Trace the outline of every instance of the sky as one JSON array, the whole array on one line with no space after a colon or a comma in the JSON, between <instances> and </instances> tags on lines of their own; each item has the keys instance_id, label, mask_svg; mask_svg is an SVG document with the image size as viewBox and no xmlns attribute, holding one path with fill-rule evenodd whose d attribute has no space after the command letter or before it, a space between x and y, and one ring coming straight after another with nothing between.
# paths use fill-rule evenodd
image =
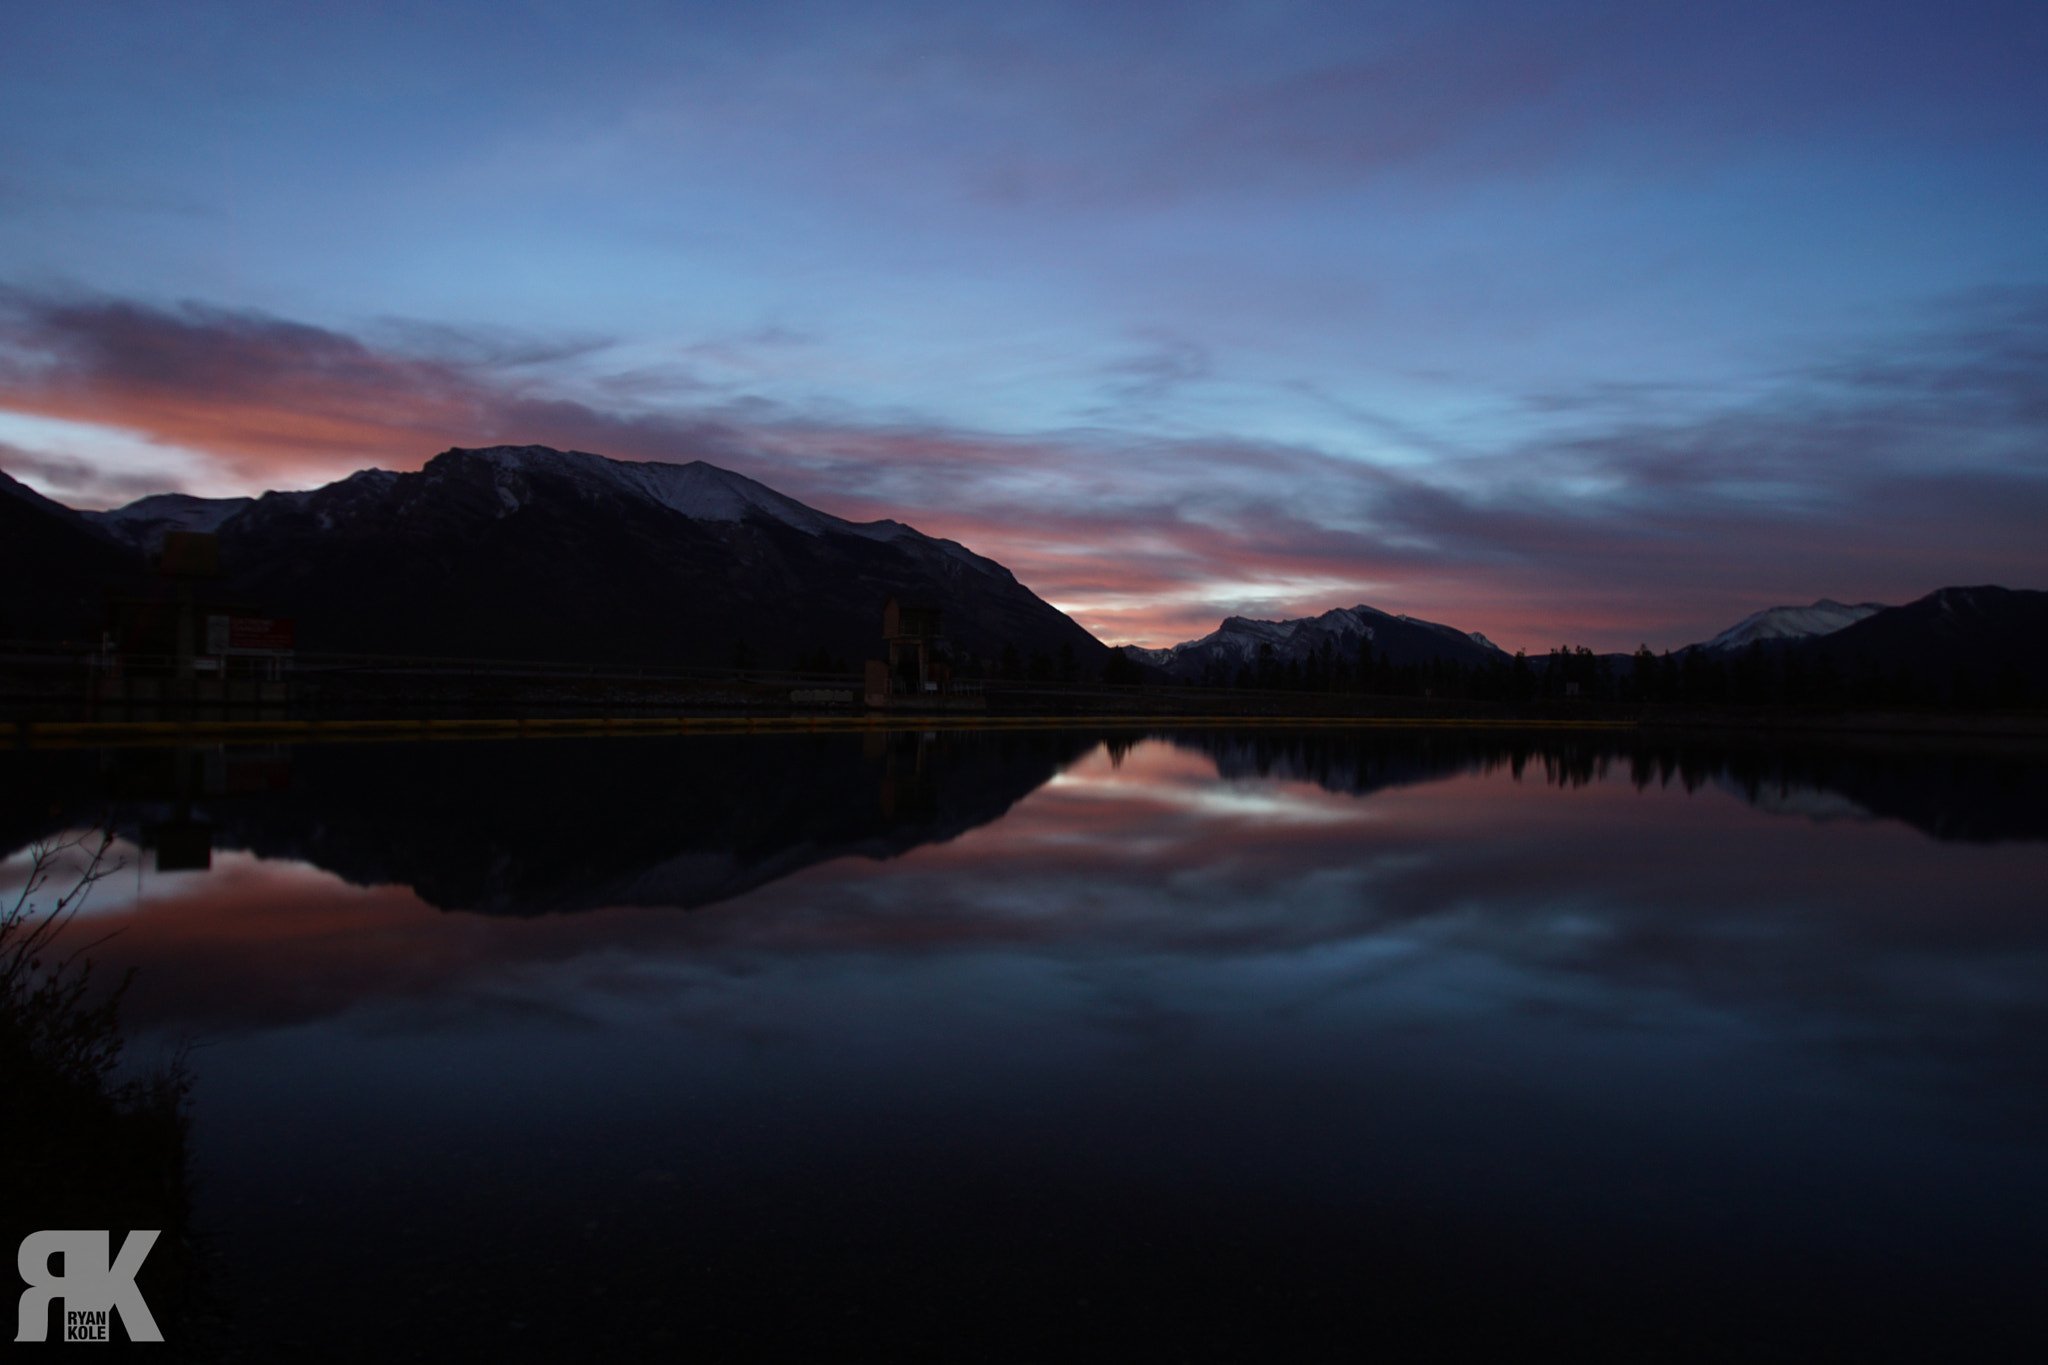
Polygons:
<instances>
[{"instance_id":1,"label":"sky","mask_svg":"<svg viewBox=\"0 0 2048 1365\"><path fill-rule=\"evenodd\" d=\"M1713 3L777 4L80 4L0 3L0 468L73 507L107 507L162 490L215 496L314 486L363 467L414 469L447 447L540 443L632 459L711 460L842 517L893 517L991 556L1107 641L1162 645L1208 633L1227 614L1283 618L1363 603L1483 632L1509 649L1678 647L1772 604L1909 600L1950 583L2048 589L2048 7L2034 3Z\"/></svg>"}]
</instances>

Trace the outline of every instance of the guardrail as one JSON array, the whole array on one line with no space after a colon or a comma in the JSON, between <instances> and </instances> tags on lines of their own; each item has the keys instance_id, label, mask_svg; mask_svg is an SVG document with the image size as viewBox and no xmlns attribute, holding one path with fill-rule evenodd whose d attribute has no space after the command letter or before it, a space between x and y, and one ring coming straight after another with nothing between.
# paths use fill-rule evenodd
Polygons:
<instances>
[{"instance_id":1,"label":"guardrail","mask_svg":"<svg viewBox=\"0 0 2048 1365\"><path fill-rule=\"evenodd\" d=\"M894 715L872 712L860 715L581 717L453 719L419 718L262 720L225 719L0 723L0 747L57 748L126 746L153 747L175 744L247 744L477 740L801 733L1076 730L1166 731L1203 729L1374 730L1620 731L1638 728L1634 721L1500 719L1478 720L1378 717L1088 715L1082 716Z\"/></svg>"},{"instance_id":2,"label":"guardrail","mask_svg":"<svg viewBox=\"0 0 2048 1365\"><path fill-rule=\"evenodd\" d=\"M753 667L720 667L585 660L581 661L333 652L296 652L289 656L286 676L301 682L350 676L499 678L510 680L702 684L735 683L774 687L852 689L857 696L865 693L863 673ZM956 678L950 685L951 695L1001 697L1006 699L1152 696L1190 698L1222 694L1248 701L1267 700L1299 702L1306 697L1366 697L1368 693L1317 693L1272 689L1209 688L1185 684L1070 682L992 678ZM177 671L179 658L167 655L109 655L98 645L0 639L0 670L18 666L79 669L83 679L98 670L103 677L110 657L130 675L169 677Z\"/></svg>"},{"instance_id":3,"label":"guardrail","mask_svg":"<svg viewBox=\"0 0 2048 1365\"><path fill-rule=\"evenodd\" d=\"M398 676L464 676L571 680L580 679L700 682L741 682L777 685L859 687L861 674L757 667L716 667L586 660L576 661L300 651L281 657L290 675L300 679L356 673ZM113 654L96 645L9 640L0 640L0 666L72 668L104 674L110 672L164 676L216 655Z\"/></svg>"},{"instance_id":4,"label":"guardrail","mask_svg":"<svg viewBox=\"0 0 2048 1365\"><path fill-rule=\"evenodd\" d=\"M578 680L698 683L737 683L814 688L864 688L864 673L756 667L719 667L592 660L542 660L481 657L296 651L283 660L289 676L300 681L347 675L455 677L465 676L564 681ZM178 656L155 654L110 654L95 644L0 640L0 664L79 668L104 675L110 672L167 677L177 672L182 661ZM1070 695L1077 693L1132 694L1146 689L1141 685L956 677L947 687L949 695L1025 694ZM892 680L892 693L909 696L916 693L898 680Z\"/></svg>"}]
</instances>

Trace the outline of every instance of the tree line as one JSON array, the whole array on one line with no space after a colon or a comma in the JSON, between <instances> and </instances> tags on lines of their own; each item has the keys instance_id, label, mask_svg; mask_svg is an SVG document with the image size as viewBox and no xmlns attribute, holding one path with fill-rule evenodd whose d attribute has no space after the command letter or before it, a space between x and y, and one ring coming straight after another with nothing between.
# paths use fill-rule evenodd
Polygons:
<instances>
[{"instance_id":1,"label":"tree line","mask_svg":"<svg viewBox=\"0 0 2048 1365\"><path fill-rule=\"evenodd\" d=\"M1534 659L1521 651L1474 665L1443 657L1398 664L1367 640L1347 651L1328 639L1304 656L1281 659L1269 642L1233 668L1225 661L1211 661L1199 683L1203 686L1284 691L1326 692L1515 703L1576 699L1597 702L1702 706L1818 708L1892 706L2014 709L2039 703L2025 675L2011 662L1987 674L1962 667L1920 670L1865 660L1845 667L1827 653L1793 648L1766 649L1760 642L1732 658L1697 650L1657 653L1642 645L1632 656L1598 655L1585 646L1559 646Z\"/></svg>"},{"instance_id":2,"label":"tree line","mask_svg":"<svg viewBox=\"0 0 2048 1365\"><path fill-rule=\"evenodd\" d=\"M1828 653L1792 647L1766 648L1760 641L1733 657L1697 650L1653 652L1645 644L1631 656L1601 655L1584 646L1560 646L1533 658L1523 651L1474 664L1443 657L1398 664L1366 639L1350 650L1329 639L1303 656L1281 658L1270 642L1239 663L1211 659L1195 686L1226 689L1356 694L1522 704L1572 700L1628 704L1802 708L1910 706L1967 709L2020 709L2042 703L2037 691L2014 663L1986 673L1962 667L1917 669L1864 660L1844 666ZM1150 679L1147 668L1120 649L1112 650L1099 675L1080 664L1071 642L1052 652L1008 643L993 655L935 649L932 660L963 680L1053 684L1141 685ZM848 664L822 648L797 660L800 670L847 672Z\"/></svg>"}]
</instances>

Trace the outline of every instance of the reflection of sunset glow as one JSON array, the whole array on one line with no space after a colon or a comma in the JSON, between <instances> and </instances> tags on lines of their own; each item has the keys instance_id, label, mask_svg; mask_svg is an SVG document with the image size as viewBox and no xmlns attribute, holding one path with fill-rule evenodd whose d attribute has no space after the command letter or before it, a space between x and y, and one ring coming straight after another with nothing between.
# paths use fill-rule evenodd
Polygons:
<instances>
[{"instance_id":1,"label":"reflection of sunset glow","mask_svg":"<svg viewBox=\"0 0 2048 1365\"><path fill-rule=\"evenodd\" d=\"M1046 785L1044 799L1089 802L1138 802L1168 808L1182 808L1219 818L1244 817L1279 823L1345 824L1370 817L1357 802L1297 784L1261 784L1256 787L1170 780L1170 769L1144 763L1127 772L1110 767L1107 772L1093 769L1088 765L1107 766L1107 759L1093 759L1057 776Z\"/></svg>"},{"instance_id":2,"label":"reflection of sunset glow","mask_svg":"<svg viewBox=\"0 0 2048 1365\"><path fill-rule=\"evenodd\" d=\"M140 968L123 1008L141 1059L165 1044L192 1043L204 1185L287 1266L307 1218L283 1191L322 1190L327 1221L439 1199L465 1236L492 1199L521 1220L541 1190L568 1186L572 1233L593 1196L645 1209L650 1169L700 1195L731 1187L742 1220L794 1170L827 1170L825 1198L867 1199L882 1165L920 1182L965 1159L978 1189L1026 1178L1084 1199L1153 1181L1176 1204L1203 1181L1239 1190L1256 1160L1322 1209L1343 1189L1491 1210L1571 1222L1608 1196L1616 1170L1658 1165L1692 1192L1687 1216L1719 1237L1730 1207L1769 1223L1781 1205L1755 1192L1753 1155L1830 1175L1855 1143L1894 1161L1905 1107L1925 1108L1923 1152L1964 1145L1940 1116L2011 1133L2010 1103L2042 1074L2039 886L2048 876L2048 842L1944 843L1897 819L1813 820L1803 800L1752 802L1740 782L1659 781L1653 764L1600 763L1596 746L1312 739L1252 730L1089 745L1086 734L908 742L834 777L829 745L791 769L770 740L707 749L624 740L586 755L625 775L677 760L714 787L726 773L812 773L826 797L691 843L668 805L633 809L630 840L544 810L529 827L517 794L553 791L570 767L536 768L507 804L500 789L536 749L435 749L448 798L483 818L459 825L437 806L383 818L407 763L354 748L298 753L294 766L359 805L222 806L215 829L419 885L358 886L305 863L218 848L207 872L154 875L90 922L105 975ZM962 813L933 823L832 825L832 811L916 762L927 801ZM653 886L730 886L726 900L543 913L577 877L633 895ZM717 877L659 881L660 869L697 859L723 864ZM1685 1238L1668 1199L1649 1211L1663 1236ZM1999 1177L1999 1219L2032 1228ZM1866 1171L1834 1181L1867 1208ZM518 911L440 910L421 897Z\"/></svg>"},{"instance_id":3,"label":"reflection of sunset glow","mask_svg":"<svg viewBox=\"0 0 2048 1365\"><path fill-rule=\"evenodd\" d=\"M1575 789L1517 777L1506 767L1354 795L1291 779L1222 779L1206 754L1153 739L1115 756L1098 746L993 823L885 860L844 856L695 912L620 909L522 919L433 909L404 886L356 887L316 868L219 849L211 873L165 875L115 878L93 920L94 933L118 930L100 955L143 968L133 997L138 1020L223 1026L324 1016L373 1000L472 990L602 997L667 961L728 970L766 955L1017 951L1058 956L1107 944L1202 959L1312 950L1338 961L1498 960L1506 970L1748 974L1759 962L1728 955L1757 916L1791 914L1804 931L1770 938L1779 971L1808 976L1845 936L1932 933L1929 909L1953 901L1953 877L1976 878L1970 914L1993 935L2027 931L2006 914L2020 883L2000 879L2040 864L2040 849L1953 849L1878 823L1822 826L1756 809L1721 789L1634 788L1619 771Z\"/></svg>"},{"instance_id":4,"label":"reflection of sunset glow","mask_svg":"<svg viewBox=\"0 0 2048 1365\"><path fill-rule=\"evenodd\" d=\"M331 874L303 863L263 859L239 850L215 849L208 871L158 871L154 865L154 852L122 838L111 841L98 868L102 875L76 907L83 919L132 914L155 902L185 903L196 895L208 898L220 891L258 881L279 899L290 899L301 893L314 894L343 883ZM55 892L70 886L85 869L89 850L97 845L97 831L88 828L61 831L50 841L72 845L55 865L48 889ZM8 858L0 870L0 892L11 898L19 893L33 855L26 847ZM50 900L48 893L36 899Z\"/></svg>"}]
</instances>

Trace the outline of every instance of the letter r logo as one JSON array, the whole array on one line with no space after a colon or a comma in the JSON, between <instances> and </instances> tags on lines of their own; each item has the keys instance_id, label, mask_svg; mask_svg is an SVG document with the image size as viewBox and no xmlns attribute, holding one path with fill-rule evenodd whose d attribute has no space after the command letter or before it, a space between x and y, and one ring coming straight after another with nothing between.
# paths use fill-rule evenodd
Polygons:
<instances>
[{"instance_id":1,"label":"letter r logo","mask_svg":"<svg viewBox=\"0 0 2048 1365\"><path fill-rule=\"evenodd\" d=\"M46 1340L48 1306L53 1298L64 1298L66 1312L117 1309L132 1342L159 1342L163 1340L134 1279L160 1232L154 1230L131 1230L113 1263L109 1259L110 1232L103 1230L45 1230L32 1233L20 1243L16 1266L28 1287L20 1297L17 1342ZM63 1274L52 1273L49 1262L60 1251L66 1259Z\"/></svg>"}]
</instances>

